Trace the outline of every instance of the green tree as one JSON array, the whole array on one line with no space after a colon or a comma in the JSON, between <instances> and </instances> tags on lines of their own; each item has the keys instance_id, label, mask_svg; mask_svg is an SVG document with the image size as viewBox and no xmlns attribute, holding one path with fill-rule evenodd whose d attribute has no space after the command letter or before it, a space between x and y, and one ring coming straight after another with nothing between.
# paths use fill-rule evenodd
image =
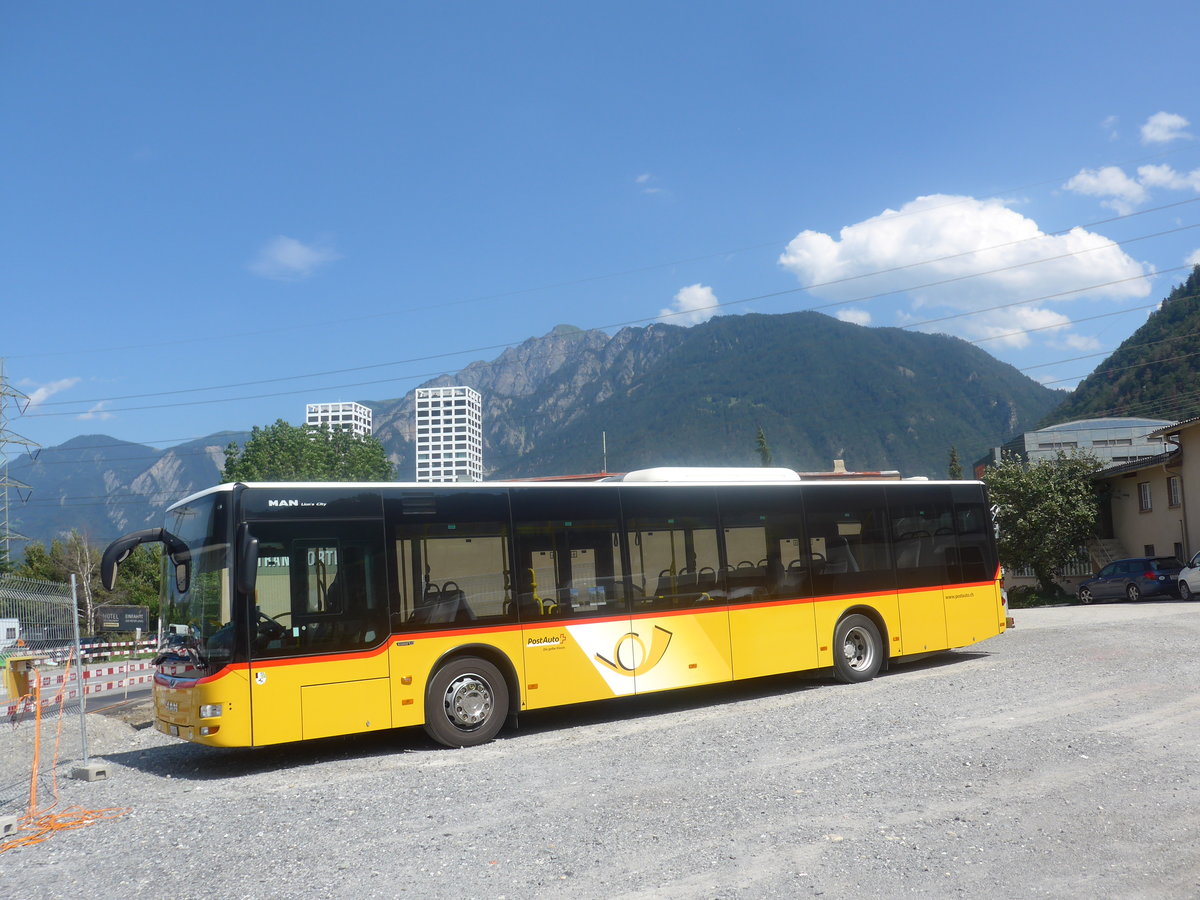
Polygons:
<instances>
[{"instance_id":1,"label":"green tree","mask_svg":"<svg viewBox=\"0 0 1200 900\"><path fill-rule=\"evenodd\" d=\"M949 452L948 475L951 480L961 480L963 477L963 470L961 465L956 447L952 445Z\"/></svg>"},{"instance_id":2,"label":"green tree","mask_svg":"<svg viewBox=\"0 0 1200 900\"><path fill-rule=\"evenodd\" d=\"M1032 568L1042 590L1052 594L1058 590L1053 580L1054 571L1074 558L1078 550L1095 531L1099 502L1090 477L1100 468L1100 461L1091 455L1083 453L1068 455L1060 451L1054 459L1042 459L1029 463L1009 456L988 469L984 476L990 498L997 508L998 540L1001 563L1012 568L1027 566Z\"/></svg>"},{"instance_id":3,"label":"green tree","mask_svg":"<svg viewBox=\"0 0 1200 900\"><path fill-rule=\"evenodd\" d=\"M81 533L73 531L63 538L53 540L49 547L37 542L26 545L23 564L16 569L15 574L22 577L65 584L70 582L71 574L76 576L76 593L82 627L85 632L91 632L96 605L127 604L149 606L152 618L158 611L162 569L160 551L147 547L140 547L121 565L118 589L111 593L105 592L100 583L98 566L103 551L91 545Z\"/></svg>"},{"instance_id":4,"label":"green tree","mask_svg":"<svg viewBox=\"0 0 1200 900\"><path fill-rule=\"evenodd\" d=\"M393 468L382 445L375 438L362 438L341 430L330 431L326 426L314 431L303 427L293 426L281 419L264 428L255 427L243 448L234 441L226 450L226 460L222 475L223 481L383 481L394 479Z\"/></svg>"},{"instance_id":5,"label":"green tree","mask_svg":"<svg viewBox=\"0 0 1200 900\"><path fill-rule=\"evenodd\" d=\"M774 465L772 452L767 442L763 428L760 425L757 429L756 440L756 450L760 458L762 467L771 467Z\"/></svg>"},{"instance_id":6,"label":"green tree","mask_svg":"<svg viewBox=\"0 0 1200 900\"><path fill-rule=\"evenodd\" d=\"M126 604L148 606L152 621L159 615L163 567L161 548L157 546L141 545L134 550L130 557L120 564L120 576L115 590L111 593L102 596L102 604Z\"/></svg>"}]
</instances>

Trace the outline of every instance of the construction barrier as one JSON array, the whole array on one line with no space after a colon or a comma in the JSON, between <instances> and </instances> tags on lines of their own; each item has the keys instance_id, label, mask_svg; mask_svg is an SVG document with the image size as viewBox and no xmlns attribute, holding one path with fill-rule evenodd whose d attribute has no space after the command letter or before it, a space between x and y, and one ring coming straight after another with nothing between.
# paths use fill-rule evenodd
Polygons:
<instances>
[{"instance_id":1,"label":"construction barrier","mask_svg":"<svg viewBox=\"0 0 1200 900\"><path fill-rule=\"evenodd\" d=\"M66 702L78 700L81 695L77 674L78 668L73 666L68 670L35 666L27 670L31 673L18 693L10 692L10 697L16 697L0 707L0 715L10 717L33 708L33 687L39 688L41 693L40 704L45 708L56 703L60 692ZM153 685L154 667L148 659L128 662L105 664L86 664L83 668L83 695L90 697L125 690L130 688Z\"/></svg>"}]
</instances>

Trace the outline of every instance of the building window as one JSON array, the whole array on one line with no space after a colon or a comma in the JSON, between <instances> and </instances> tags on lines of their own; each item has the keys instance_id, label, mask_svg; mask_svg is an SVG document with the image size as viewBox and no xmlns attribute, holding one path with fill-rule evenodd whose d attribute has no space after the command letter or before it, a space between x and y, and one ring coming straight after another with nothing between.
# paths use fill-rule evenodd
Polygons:
<instances>
[{"instance_id":1,"label":"building window","mask_svg":"<svg viewBox=\"0 0 1200 900\"><path fill-rule=\"evenodd\" d=\"M1143 482L1138 484L1139 506L1139 511L1144 512L1151 511L1152 507L1151 494L1151 486L1149 482Z\"/></svg>"},{"instance_id":2,"label":"building window","mask_svg":"<svg viewBox=\"0 0 1200 900\"><path fill-rule=\"evenodd\" d=\"M1170 507L1177 507L1181 505L1182 497L1181 480L1179 476L1168 476L1168 501Z\"/></svg>"},{"instance_id":3,"label":"building window","mask_svg":"<svg viewBox=\"0 0 1200 900\"><path fill-rule=\"evenodd\" d=\"M1152 544L1147 544L1143 546L1143 555L1149 557L1155 557L1155 546Z\"/></svg>"},{"instance_id":4,"label":"building window","mask_svg":"<svg viewBox=\"0 0 1200 900\"><path fill-rule=\"evenodd\" d=\"M1173 546L1173 553L1176 559L1183 560L1184 558L1184 553L1183 544L1180 542L1175 542Z\"/></svg>"}]
</instances>

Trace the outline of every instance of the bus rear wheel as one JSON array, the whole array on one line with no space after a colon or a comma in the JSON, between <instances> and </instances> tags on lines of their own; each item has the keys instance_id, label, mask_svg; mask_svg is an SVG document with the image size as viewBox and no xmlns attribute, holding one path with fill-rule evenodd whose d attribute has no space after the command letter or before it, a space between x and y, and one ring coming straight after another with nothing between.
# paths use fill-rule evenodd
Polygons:
<instances>
[{"instance_id":1,"label":"bus rear wheel","mask_svg":"<svg viewBox=\"0 0 1200 900\"><path fill-rule=\"evenodd\" d=\"M842 619L835 628L833 644L835 678L845 683L855 683L869 681L879 672L883 662L883 645L879 630L873 621L863 615L853 614Z\"/></svg>"},{"instance_id":2,"label":"bus rear wheel","mask_svg":"<svg viewBox=\"0 0 1200 900\"><path fill-rule=\"evenodd\" d=\"M498 668L486 660L473 657L462 657L452 660L437 670L427 686L425 705L425 730L435 741L450 747L475 746L492 740L501 729L508 715L509 695L507 683Z\"/></svg>"}]
</instances>

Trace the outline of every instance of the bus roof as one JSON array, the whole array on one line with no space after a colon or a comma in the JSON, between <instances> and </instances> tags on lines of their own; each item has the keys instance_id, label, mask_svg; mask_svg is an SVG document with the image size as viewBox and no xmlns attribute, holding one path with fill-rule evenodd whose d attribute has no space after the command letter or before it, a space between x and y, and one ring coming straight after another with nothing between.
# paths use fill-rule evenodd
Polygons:
<instances>
[{"instance_id":1,"label":"bus roof","mask_svg":"<svg viewBox=\"0 0 1200 900\"><path fill-rule=\"evenodd\" d=\"M521 479L472 482L232 482L213 486L194 493L168 506L168 510L187 504L214 493L228 493L239 485L252 489L318 489L339 486L349 489L401 490L470 490L485 487L516 487L546 490L559 490L570 487L610 488L619 484L633 487L656 485L715 485L732 486L758 484L793 485L802 484L806 486L860 484L888 484L961 485L981 483L976 480L933 480L923 477L900 479L890 472L874 473L850 473L840 476L821 473L800 473L784 468L694 467L657 467L588 481L558 479L545 481Z\"/></svg>"}]
</instances>

